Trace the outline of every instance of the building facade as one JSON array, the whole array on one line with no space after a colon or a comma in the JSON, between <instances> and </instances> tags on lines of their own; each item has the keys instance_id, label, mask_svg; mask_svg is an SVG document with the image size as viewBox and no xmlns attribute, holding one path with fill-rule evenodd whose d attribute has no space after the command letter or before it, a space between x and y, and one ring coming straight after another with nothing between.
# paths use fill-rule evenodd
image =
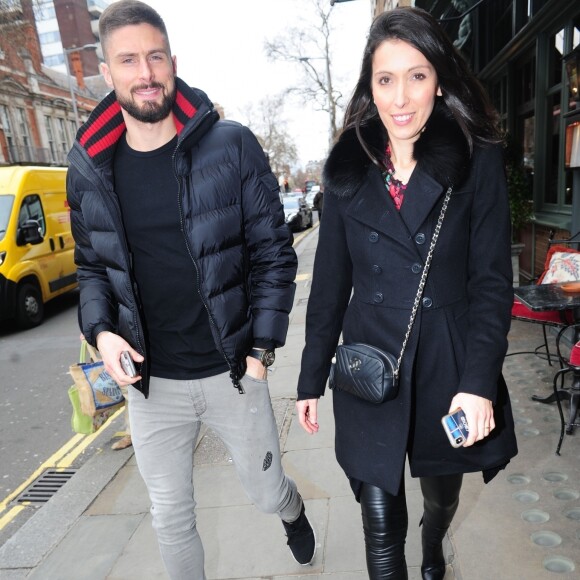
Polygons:
<instances>
[{"instance_id":1,"label":"building facade","mask_svg":"<svg viewBox=\"0 0 580 580\"><path fill-rule=\"evenodd\" d=\"M44 67L42 63L42 55L31 4L15 2L9 8L0 12L0 164L35 163L62 165L66 163L66 155L72 145L77 129L77 123L84 121L106 91L103 83L98 89L79 88L73 79ZM73 97L78 114L74 114Z\"/></svg>"},{"instance_id":2,"label":"building facade","mask_svg":"<svg viewBox=\"0 0 580 580\"><path fill-rule=\"evenodd\" d=\"M33 2L34 15L44 64L49 67L64 74L66 73L65 56L69 56L70 70L76 73L78 68L82 68L82 76L89 76L98 75L100 48L98 26L99 17L110 2L106 0L22 0L26 2ZM85 46L94 44L98 49L79 51L77 61L69 49Z\"/></svg>"}]
</instances>

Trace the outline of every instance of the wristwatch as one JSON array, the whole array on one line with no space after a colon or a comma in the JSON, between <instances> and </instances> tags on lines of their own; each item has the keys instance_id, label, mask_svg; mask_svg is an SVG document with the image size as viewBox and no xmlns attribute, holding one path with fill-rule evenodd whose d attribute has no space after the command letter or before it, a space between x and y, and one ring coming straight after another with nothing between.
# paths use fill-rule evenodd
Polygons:
<instances>
[{"instance_id":1,"label":"wristwatch","mask_svg":"<svg viewBox=\"0 0 580 580\"><path fill-rule=\"evenodd\" d=\"M248 354L248 356L255 358L261 362L264 367L269 367L274 363L275 359L275 350L267 350L252 348Z\"/></svg>"}]
</instances>

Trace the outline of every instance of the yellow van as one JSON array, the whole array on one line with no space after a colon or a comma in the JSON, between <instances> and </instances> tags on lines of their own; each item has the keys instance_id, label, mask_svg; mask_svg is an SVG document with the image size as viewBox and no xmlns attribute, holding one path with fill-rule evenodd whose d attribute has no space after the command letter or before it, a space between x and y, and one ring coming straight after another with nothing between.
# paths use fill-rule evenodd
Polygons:
<instances>
[{"instance_id":1,"label":"yellow van","mask_svg":"<svg viewBox=\"0 0 580 580\"><path fill-rule=\"evenodd\" d=\"M71 231L70 214L66 198L66 167L10 166L0 168L0 320L15 319L21 328L29 328L42 323L45 302L76 287L76 267L74 263L74 242Z\"/></svg>"}]
</instances>

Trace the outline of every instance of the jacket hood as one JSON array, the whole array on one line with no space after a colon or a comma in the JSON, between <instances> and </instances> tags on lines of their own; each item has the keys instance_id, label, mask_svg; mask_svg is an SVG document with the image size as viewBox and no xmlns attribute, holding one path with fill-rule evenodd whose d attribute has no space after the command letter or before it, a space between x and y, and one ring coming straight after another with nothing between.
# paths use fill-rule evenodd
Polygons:
<instances>
[{"instance_id":1,"label":"jacket hood","mask_svg":"<svg viewBox=\"0 0 580 580\"><path fill-rule=\"evenodd\" d=\"M118 100L113 90L94 109L86 123L79 129L76 138L81 147L85 149L90 158L98 165L111 159L118 141L125 131L126 127ZM184 81L176 77L176 96L172 112L178 135L181 141L186 139L190 130L199 118L208 114L213 121L204 125L207 129L218 120L219 116L206 94L201 90L189 87Z\"/></svg>"},{"instance_id":2,"label":"jacket hood","mask_svg":"<svg viewBox=\"0 0 580 580\"><path fill-rule=\"evenodd\" d=\"M415 142L413 155L421 169L430 175L444 187L459 186L468 174L470 163L470 149L466 138L448 108L441 100L437 99L434 109L419 139ZM340 197L351 197L357 192L367 175L369 168L373 163L361 145L354 128L350 128L342 133L338 141L331 151L323 169L323 181L327 190ZM370 149L379 152L384 152L388 141L388 135L380 119L375 119L361 126L361 134Z\"/></svg>"}]
</instances>

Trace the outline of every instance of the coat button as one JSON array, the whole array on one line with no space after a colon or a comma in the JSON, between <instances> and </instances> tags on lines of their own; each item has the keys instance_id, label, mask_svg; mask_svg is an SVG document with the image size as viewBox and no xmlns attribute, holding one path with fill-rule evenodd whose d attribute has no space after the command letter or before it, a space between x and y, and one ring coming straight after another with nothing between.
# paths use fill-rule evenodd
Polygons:
<instances>
[{"instance_id":1,"label":"coat button","mask_svg":"<svg viewBox=\"0 0 580 580\"><path fill-rule=\"evenodd\" d=\"M376 232L371 232L369 236L369 240L371 243L375 243L377 242L379 238L379 234Z\"/></svg>"},{"instance_id":2,"label":"coat button","mask_svg":"<svg viewBox=\"0 0 580 580\"><path fill-rule=\"evenodd\" d=\"M419 263L414 263L411 268L411 271L415 274L416 274L420 273L422 269L422 265Z\"/></svg>"},{"instance_id":3,"label":"coat button","mask_svg":"<svg viewBox=\"0 0 580 580\"><path fill-rule=\"evenodd\" d=\"M382 273L382 268L378 265L373 265L372 268L372 272L377 275Z\"/></svg>"},{"instance_id":4,"label":"coat button","mask_svg":"<svg viewBox=\"0 0 580 580\"><path fill-rule=\"evenodd\" d=\"M383 294L380 292L376 292L374 296L374 302L377 303L382 303L384 298Z\"/></svg>"},{"instance_id":5,"label":"coat button","mask_svg":"<svg viewBox=\"0 0 580 580\"><path fill-rule=\"evenodd\" d=\"M422 299L422 303L423 307L428 308L429 308L432 306L433 302L431 298L429 297L423 297Z\"/></svg>"},{"instance_id":6,"label":"coat button","mask_svg":"<svg viewBox=\"0 0 580 580\"><path fill-rule=\"evenodd\" d=\"M426 235L423 233L418 233L415 237L415 242L420 245L424 244L426 240Z\"/></svg>"}]
</instances>

